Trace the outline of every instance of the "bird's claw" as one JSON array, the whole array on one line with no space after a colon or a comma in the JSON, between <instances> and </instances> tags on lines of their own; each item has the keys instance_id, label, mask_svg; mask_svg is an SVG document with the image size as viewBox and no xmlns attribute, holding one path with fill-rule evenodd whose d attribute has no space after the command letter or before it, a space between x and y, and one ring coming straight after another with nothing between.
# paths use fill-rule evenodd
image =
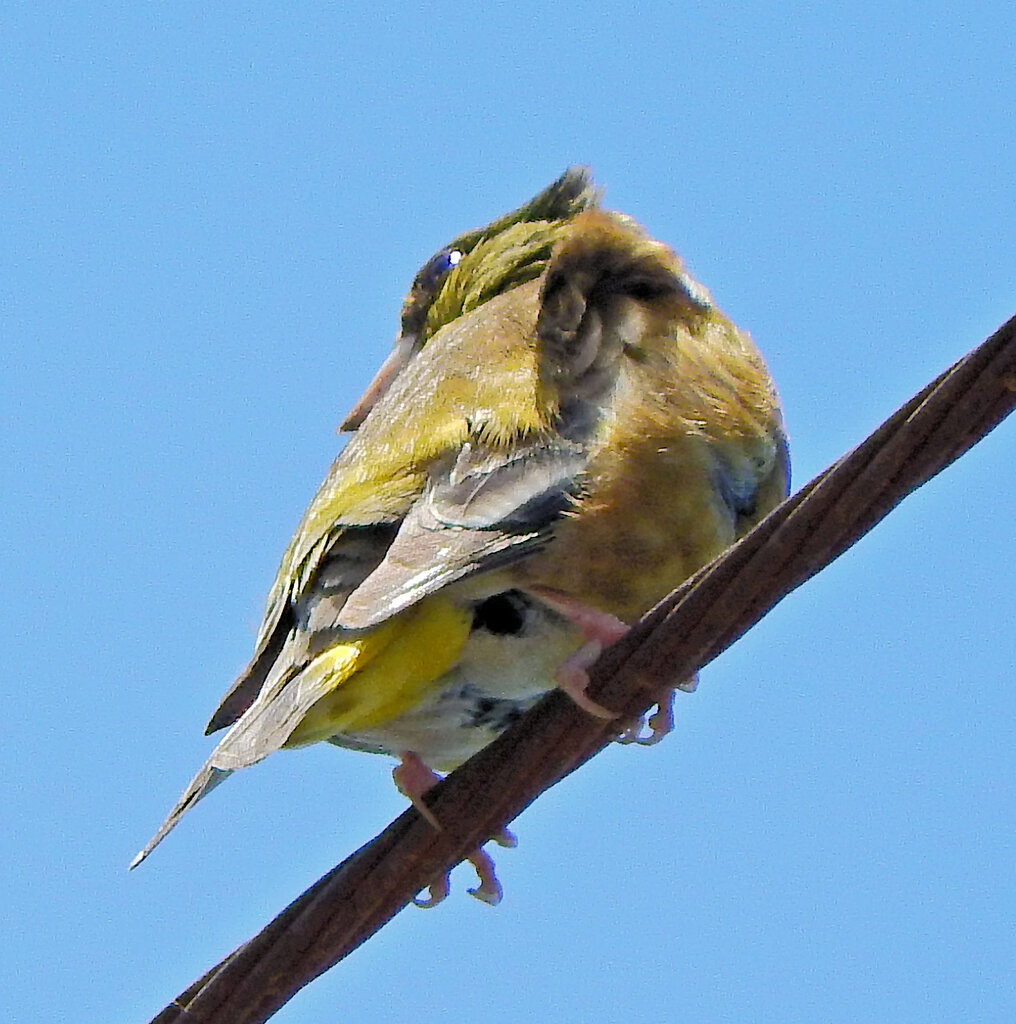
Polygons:
<instances>
[{"instance_id":1,"label":"bird's claw","mask_svg":"<svg viewBox=\"0 0 1016 1024\"><path fill-rule=\"evenodd\" d=\"M480 884L466 891L478 900L491 906L499 905L503 897L503 888L498 880L494 861L482 848L478 848L465 858L475 869ZM422 909L431 909L439 905L450 894L450 871L443 874L428 885L429 898L414 898L413 904ZM501 845L510 845L501 841L505 835L516 838L505 829L495 839Z\"/></svg>"},{"instance_id":2,"label":"bird's claw","mask_svg":"<svg viewBox=\"0 0 1016 1024\"><path fill-rule=\"evenodd\" d=\"M628 725L617 737L617 742L624 744L636 744L650 747L658 743L673 731L675 721L674 710L674 698L678 689L687 692L693 692L698 683L698 674L668 690L657 703L655 712L647 718L639 718ZM649 734L643 735L643 727L649 728Z\"/></svg>"},{"instance_id":3,"label":"bird's claw","mask_svg":"<svg viewBox=\"0 0 1016 1024\"><path fill-rule=\"evenodd\" d=\"M641 717L632 722L617 738L617 742L624 744L635 744L645 746L651 746L661 742L674 728L674 716L673 707L674 691L670 690L658 704L655 712L646 718ZM649 728L649 734L643 734L643 727Z\"/></svg>"},{"instance_id":4,"label":"bird's claw","mask_svg":"<svg viewBox=\"0 0 1016 1024\"><path fill-rule=\"evenodd\" d=\"M518 839L516 835L505 826L496 833L490 839L502 848L513 849L518 846Z\"/></svg>"},{"instance_id":5,"label":"bird's claw","mask_svg":"<svg viewBox=\"0 0 1016 1024\"><path fill-rule=\"evenodd\" d=\"M425 899L417 897L412 900L413 904L422 909L431 909L443 902L450 892L450 872L446 872L444 875L430 883L428 887L429 897Z\"/></svg>"},{"instance_id":6,"label":"bird's claw","mask_svg":"<svg viewBox=\"0 0 1016 1024\"><path fill-rule=\"evenodd\" d=\"M478 900L492 906L496 906L501 902L503 895L503 889L497 877L494 861L482 848L478 848L467 858L475 868L480 884L476 887L467 890L469 894Z\"/></svg>"}]
</instances>

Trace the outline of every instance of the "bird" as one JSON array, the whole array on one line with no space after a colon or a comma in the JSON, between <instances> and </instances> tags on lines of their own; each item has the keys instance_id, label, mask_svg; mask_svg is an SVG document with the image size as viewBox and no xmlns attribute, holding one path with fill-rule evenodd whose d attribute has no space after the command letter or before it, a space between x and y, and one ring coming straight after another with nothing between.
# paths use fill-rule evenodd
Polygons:
<instances>
[{"instance_id":1,"label":"bird","mask_svg":"<svg viewBox=\"0 0 1016 1024\"><path fill-rule=\"evenodd\" d=\"M205 732L227 731L132 866L143 861L190 808L228 775L275 752L320 741L396 758L395 784L427 817L426 790L517 721L547 693L559 686L587 713L606 719L613 715L585 693L589 665L659 600L748 531L789 493L790 459L780 402L767 366L749 336L724 315L675 252L629 216L606 208L587 168L573 167L526 203L482 228L460 234L423 263L403 302L394 348L340 428L350 434L289 542L270 592L252 658L212 715ZM672 690L646 722L618 723L618 739L653 744L673 727ZM480 848L470 858L480 879L472 895L495 904L503 894L491 858ZM432 907L449 893L446 875L417 904ZM506 830L493 838L509 846L515 839ZM679 680L674 688L692 689L696 680Z\"/></svg>"}]
</instances>

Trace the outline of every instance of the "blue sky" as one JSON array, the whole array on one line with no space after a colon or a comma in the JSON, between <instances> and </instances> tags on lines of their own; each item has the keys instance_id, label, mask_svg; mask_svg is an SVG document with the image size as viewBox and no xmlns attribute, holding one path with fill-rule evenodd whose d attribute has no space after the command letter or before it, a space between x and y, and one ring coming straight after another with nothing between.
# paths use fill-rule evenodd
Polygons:
<instances>
[{"instance_id":1,"label":"blue sky","mask_svg":"<svg viewBox=\"0 0 1016 1024\"><path fill-rule=\"evenodd\" d=\"M368 4L6 3L0 19L0 446L4 717L1 855L9 881L3 958L5 1017L17 1021L142 1021L403 808L384 760L323 747L275 757L221 787L137 873L124 869L208 751L203 722L248 654L278 556L340 443L333 430L388 349L402 295L418 265L449 238L518 204L574 162L591 164L608 200L675 246L725 309L756 336L783 393L798 486L863 437L906 398L1016 310L1016 72L1012 4L577 4ZM967 457L904 504L863 543L791 597L705 672L700 691L679 701L677 732L656 749L610 748L519 818L520 847L497 856L508 897L496 911L467 898L465 868L440 911L408 911L278 1014L277 1021L411 1021L700 1022L1011 1021L1016 1015L1016 732L1012 457L1016 423L1006 423Z\"/></svg>"}]
</instances>

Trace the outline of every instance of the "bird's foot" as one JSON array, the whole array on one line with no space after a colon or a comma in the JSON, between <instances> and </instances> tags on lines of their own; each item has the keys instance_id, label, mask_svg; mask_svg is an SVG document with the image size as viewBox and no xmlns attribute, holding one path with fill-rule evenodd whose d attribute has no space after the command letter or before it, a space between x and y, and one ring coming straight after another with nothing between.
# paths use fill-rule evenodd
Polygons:
<instances>
[{"instance_id":1,"label":"bird's foot","mask_svg":"<svg viewBox=\"0 0 1016 1024\"><path fill-rule=\"evenodd\" d=\"M435 829L441 830L440 822L423 800L423 795L441 780L441 776L428 767L416 753L411 751L401 751L399 764L393 771L393 778L399 791L409 798L413 805ZM501 901L503 894L502 886L497 878L494 860L479 846L465 858L475 868L480 885L467 891L477 899L493 906ZM424 899L418 898L412 900L416 906L427 909L435 907L447 897L450 891L450 872L446 872L428 885L429 897ZM517 844L517 837L506 828L502 828L491 838L503 847L514 848Z\"/></svg>"},{"instance_id":2,"label":"bird's foot","mask_svg":"<svg viewBox=\"0 0 1016 1024\"><path fill-rule=\"evenodd\" d=\"M677 690L693 692L698 682L698 674L666 691L656 705L656 711L647 718L640 718L632 722L617 738L617 742L624 744L635 744L650 746L657 744L674 729L674 700ZM647 735L643 735L643 726L650 730Z\"/></svg>"},{"instance_id":3,"label":"bird's foot","mask_svg":"<svg viewBox=\"0 0 1016 1024\"><path fill-rule=\"evenodd\" d=\"M640 717L631 722L617 738L617 742L624 744L636 744L646 746L655 745L671 732L674 726L674 718L673 703L676 689L669 689L657 704L655 712L647 717ZM648 734L643 733L644 726L650 730Z\"/></svg>"},{"instance_id":4,"label":"bird's foot","mask_svg":"<svg viewBox=\"0 0 1016 1024\"><path fill-rule=\"evenodd\" d=\"M606 720L616 718L618 714L593 700L585 693L589 683L588 670L600 656L603 648L617 641L629 631L630 627L615 616L596 610L569 596L550 588L535 586L527 589L536 597L563 616L580 630L586 642L561 665L555 674L555 682L577 705L591 715Z\"/></svg>"}]
</instances>

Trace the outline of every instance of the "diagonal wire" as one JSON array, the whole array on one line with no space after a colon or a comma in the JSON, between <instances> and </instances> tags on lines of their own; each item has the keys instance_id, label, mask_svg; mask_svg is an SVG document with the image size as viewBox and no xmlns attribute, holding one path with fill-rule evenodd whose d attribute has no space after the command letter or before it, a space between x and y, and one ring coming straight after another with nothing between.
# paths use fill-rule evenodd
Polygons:
<instances>
[{"instance_id":1,"label":"diagonal wire","mask_svg":"<svg viewBox=\"0 0 1016 1024\"><path fill-rule=\"evenodd\" d=\"M590 695L627 719L642 715L673 680L688 678L723 651L783 598L853 545L908 495L975 444L1007 416L1016 404L1016 321L1015 317L915 396L862 443L777 508L749 534L662 601L623 638L606 651L591 671ZM150 1024L261 1024L303 987L369 938L431 881L514 818L537 797L612 741L618 726L581 713L568 698L556 692L545 698L530 714L433 789L426 800L443 827L438 832L410 808L379 835L324 876L260 932L183 992Z\"/></svg>"}]
</instances>

